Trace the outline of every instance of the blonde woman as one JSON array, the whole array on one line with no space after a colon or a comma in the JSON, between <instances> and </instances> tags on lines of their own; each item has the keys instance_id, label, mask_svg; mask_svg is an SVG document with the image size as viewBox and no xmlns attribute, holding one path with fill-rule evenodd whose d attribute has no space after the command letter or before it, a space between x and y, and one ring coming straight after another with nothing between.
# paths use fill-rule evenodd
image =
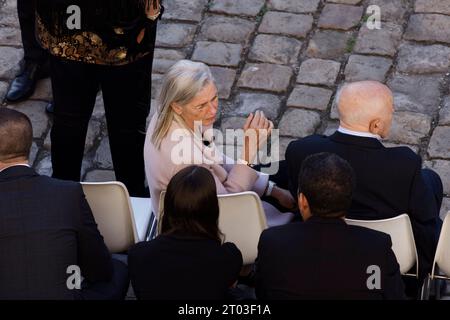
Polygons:
<instances>
[{"instance_id":1,"label":"blonde woman","mask_svg":"<svg viewBox=\"0 0 450 320\"><path fill-rule=\"evenodd\" d=\"M249 164L253 163L259 148L264 144L273 127L272 122L266 118L262 112L258 111L249 115L243 128L244 132L252 131L258 142L256 148L252 148L249 143L244 143L242 157L235 162L224 156L216 146L210 130L214 124L218 110L218 92L209 68L203 63L181 60L171 67L164 77L160 95L158 109L149 124L144 149L145 168L154 210L158 210L161 191L165 190L170 180L178 171L192 164L200 165L210 170L214 178L218 194L236 193L246 191L254 191L261 196L266 195L275 198L284 207L291 208L295 205L295 201L289 192L278 187L269 181L269 176L253 169ZM290 213L283 213L268 203L263 202L267 220L269 226L284 224L290 221L294 215Z\"/></svg>"}]
</instances>

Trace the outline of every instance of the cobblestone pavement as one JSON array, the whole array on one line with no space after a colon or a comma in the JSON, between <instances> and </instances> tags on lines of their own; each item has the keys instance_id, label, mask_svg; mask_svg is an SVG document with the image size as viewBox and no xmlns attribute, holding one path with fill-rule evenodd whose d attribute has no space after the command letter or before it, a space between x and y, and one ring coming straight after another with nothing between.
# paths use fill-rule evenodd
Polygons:
<instances>
[{"instance_id":1,"label":"cobblestone pavement","mask_svg":"<svg viewBox=\"0 0 450 320\"><path fill-rule=\"evenodd\" d=\"M383 81L394 90L396 111L391 135L386 145L407 145L423 157L425 166L435 169L442 176L446 196L441 214L450 209L450 0L224 0L167 0L164 18L159 26L152 79L152 98L157 96L163 73L177 60L187 58L204 62L210 65L219 87L221 111L217 124L221 129L241 127L246 114L260 108L280 127L281 143L281 156L290 140L314 133L331 133L338 125L334 101L336 90L346 82L367 79ZM31 117L35 129L31 161L40 173L51 174L51 165L49 153L51 119L43 112L47 101L51 100L50 79L39 81L37 91L30 100L14 105L4 105L24 112ZM4 96L10 81L17 71L22 52L15 0L0 0L0 99ZM83 179L97 181L114 179L103 110L101 95L99 95L86 142L86 155L83 166ZM369 5L377 5L381 10L381 29L369 30L366 22L370 15L366 10ZM152 100L152 112L156 101Z\"/></svg>"}]
</instances>

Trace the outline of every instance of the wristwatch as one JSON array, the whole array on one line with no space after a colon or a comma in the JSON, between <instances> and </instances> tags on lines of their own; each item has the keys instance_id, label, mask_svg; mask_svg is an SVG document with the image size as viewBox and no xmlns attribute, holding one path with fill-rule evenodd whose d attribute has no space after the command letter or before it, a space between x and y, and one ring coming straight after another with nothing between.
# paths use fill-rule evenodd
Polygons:
<instances>
[{"instance_id":1,"label":"wristwatch","mask_svg":"<svg viewBox=\"0 0 450 320\"><path fill-rule=\"evenodd\" d=\"M275 182L269 180L268 183L267 190L266 188L265 196L271 196L273 189L276 185L276 183L273 183Z\"/></svg>"}]
</instances>

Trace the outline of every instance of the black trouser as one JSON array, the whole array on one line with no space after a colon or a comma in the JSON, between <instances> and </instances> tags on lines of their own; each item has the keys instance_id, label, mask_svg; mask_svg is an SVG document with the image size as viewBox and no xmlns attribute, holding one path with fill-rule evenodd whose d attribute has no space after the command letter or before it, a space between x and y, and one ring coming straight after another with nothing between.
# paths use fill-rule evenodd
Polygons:
<instances>
[{"instance_id":1,"label":"black trouser","mask_svg":"<svg viewBox=\"0 0 450 320\"><path fill-rule=\"evenodd\" d=\"M48 57L46 51L42 49L36 39L35 30L35 0L17 0L17 6L20 25L21 30L22 42L24 50L24 59L35 62L41 65L45 63Z\"/></svg>"},{"instance_id":2,"label":"black trouser","mask_svg":"<svg viewBox=\"0 0 450 320\"><path fill-rule=\"evenodd\" d=\"M53 94L55 106L53 125L51 132L51 149L53 172L53 177L66 180L80 181L80 176L85 142L89 121L91 117L99 89L102 90L113 165L117 180L125 184L131 196L148 197L149 193L144 184L145 174L143 152L146 130L146 119L150 110L151 88L151 73L153 56L151 52L145 57L133 63L123 66L113 66L93 65L60 59L55 57L51 57L51 71Z\"/></svg>"},{"instance_id":3,"label":"black trouser","mask_svg":"<svg viewBox=\"0 0 450 320\"><path fill-rule=\"evenodd\" d=\"M129 278L127 262L127 257L118 257L113 255L112 261L113 265L113 272L112 279L108 282L101 282L91 283L86 280L83 281L81 291L81 298L85 300L123 300L127 293L129 285Z\"/></svg>"}]
</instances>

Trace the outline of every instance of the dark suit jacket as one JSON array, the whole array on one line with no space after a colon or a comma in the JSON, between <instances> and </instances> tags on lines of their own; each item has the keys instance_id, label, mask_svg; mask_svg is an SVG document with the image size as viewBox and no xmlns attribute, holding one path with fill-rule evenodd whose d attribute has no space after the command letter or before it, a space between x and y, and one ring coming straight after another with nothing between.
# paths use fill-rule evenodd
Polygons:
<instances>
[{"instance_id":1,"label":"dark suit jacket","mask_svg":"<svg viewBox=\"0 0 450 320\"><path fill-rule=\"evenodd\" d=\"M38 175L33 169L23 166L14 166L0 172L0 299L71 299L80 298L80 290L69 290L66 284L67 278L74 273L66 273L69 265L78 265L84 278L93 282L110 280L112 276L112 266L111 257L98 230L89 206L79 183L58 180L45 176Z\"/></svg>"},{"instance_id":2,"label":"dark suit jacket","mask_svg":"<svg viewBox=\"0 0 450 320\"><path fill-rule=\"evenodd\" d=\"M305 222L297 222L265 230L260 237L256 270L256 295L260 299L404 299L404 288L397 261L391 247L391 240L389 235L362 227L348 225L341 219L326 219L313 216ZM370 290L367 284L376 285L375 277L378 273L368 269L371 266L379 266L379 286Z\"/></svg>"},{"instance_id":3,"label":"dark suit jacket","mask_svg":"<svg viewBox=\"0 0 450 320\"><path fill-rule=\"evenodd\" d=\"M356 188L354 192L352 205L348 213L349 218L370 220L391 218L403 213L408 213L411 220L418 253L421 278L430 271L437 243L437 222L439 209L429 188L425 185L421 173L421 158L407 147L385 148L378 139L353 136L336 132L330 136L314 135L290 143L286 152L286 159L289 169L290 187L291 193L296 194L298 186L298 176L302 162L309 155L321 152L330 152L338 155L349 162L356 174Z\"/></svg>"},{"instance_id":4,"label":"dark suit jacket","mask_svg":"<svg viewBox=\"0 0 450 320\"><path fill-rule=\"evenodd\" d=\"M228 289L237 279L242 265L242 255L238 248L232 243L221 244L214 240L180 235L161 235L149 242L142 242L129 249L129 269L132 286L138 299L153 300L221 300L226 298Z\"/></svg>"}]
</instances>

